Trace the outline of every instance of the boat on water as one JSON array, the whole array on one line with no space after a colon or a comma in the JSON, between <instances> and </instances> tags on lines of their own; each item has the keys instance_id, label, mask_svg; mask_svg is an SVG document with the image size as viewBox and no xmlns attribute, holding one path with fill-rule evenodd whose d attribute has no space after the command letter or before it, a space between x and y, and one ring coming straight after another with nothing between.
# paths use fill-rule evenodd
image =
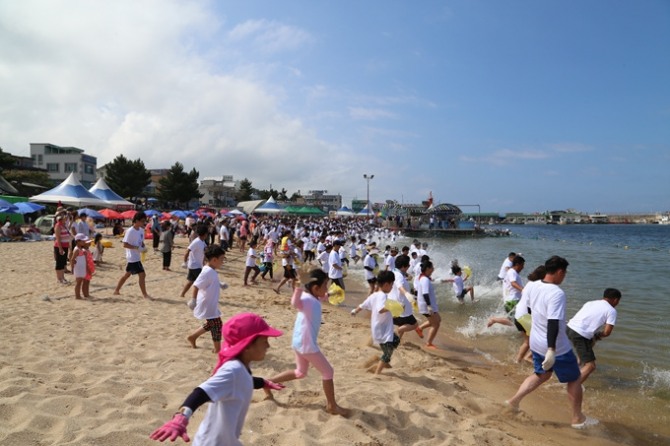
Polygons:
<instances>
[{"instance_id":1,"label":"boat on water","mask_svg":"<svg viewBox=\"0 0 670 446\"><path fill-rule=\"evenodd\" d=\"M658 222L661 225L670 225L670 215L663 215Z\"/></svg>"},{"instance_id":2,"label":"boat on water","mask_svg":"<svg viewBox=\"0 0 670 446\"><path fill-rule=\"evenodd\" d=\"M606 214L602 214L598 212L597 213L588 215L590 220L592 224L605 224L609 223L609 216Z\"/></svg>"}]
</instances>

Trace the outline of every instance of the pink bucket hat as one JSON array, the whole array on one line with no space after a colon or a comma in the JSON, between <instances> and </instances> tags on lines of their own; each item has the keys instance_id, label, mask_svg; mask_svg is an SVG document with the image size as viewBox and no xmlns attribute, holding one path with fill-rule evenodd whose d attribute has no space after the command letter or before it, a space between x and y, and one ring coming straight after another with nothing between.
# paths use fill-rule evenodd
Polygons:
<instances>
[{"instance_id":1,"label":"pink bucket hat","mask_svg":"<svg viewBox=\"0 0 670 446\"><path fill-rule=\"evenodd\" d=\"M214 373L226 362L236 357L243 352L245 348L255 340L259 336L278 337L284 333L268 325L266 321L257 314L249 313L242 313L232 317L223 325L222 329L223 343L220 350L218 363L214 369Z\"/></svg>"}]
</instances>

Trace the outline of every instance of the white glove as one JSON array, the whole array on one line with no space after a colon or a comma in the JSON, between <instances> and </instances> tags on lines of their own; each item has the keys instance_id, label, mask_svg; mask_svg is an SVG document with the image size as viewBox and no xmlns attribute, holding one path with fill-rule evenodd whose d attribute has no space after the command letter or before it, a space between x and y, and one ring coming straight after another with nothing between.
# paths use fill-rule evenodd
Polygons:
<instances>
[{"instance_id":1,"label":"white glove","mask_svg":"<svg viewBox=\"0 0 670 446\"><path fill-rule=\"evenodd\" d=\"M143 253L147 251L147 250L146 246L142 245L138 247L138 251L141 253Z\"/></svg>"},{"instance_id":2,"label":"white glove","mask_svg":"<svg viewBox=\"0 0 670 446\"><path fill-rule=\"evenodd\" d=\"M355 309L351 310L350 314L353 316L355 316L357 313L357 308L353 308Z\"/></svg>"},{"instance_id":3,"label":"white glove","mask_svg":"<svg viewBox=\"0 0 670 446\"><path fill-rule=\"evenodd\" d=\"M551 370L555 362L555 355L556 357L555 351L550 349L551 350L548 350L545 356L545 360L542 363L542 369L546 371Z\"/></svg>"},{"instance_id":4,"label":"white glove","mask_svg":"<svg viewBox=\"0 0 670 446\"><path fill-rule=\"evenodd\" d=\"M405 290L404 295L409 301L412 304L416 302L416 296L415 296L410 292Z\"/></svg>"},{"instance_id":5,"label":"white glove","mask_svg":"<svg viewBox=\"0 0 670 446\"><path fill-rule=\"evenodd\" d=\"M184 262L181 264L181 268L185 269L187 268L187 264L188 263Z\"/></svg>"},{"instance_id":6,"label":"white glove","mask_svg":"<svg viewBox=\"0 0 670 446\"><path fill-rule=\"evenodd\" d=\"M187 303L188 308L192 310L196 307L196 300L195 298L191 298Z\"/></svg>"},{"instance_id":7,"label":"white glove","mask_svg":"<svg viewBox=\"0 0 670 446\"><path fill-rule=\"evenodd\" d=\"M220 287L222 290L226 290L228 288L228 284L224 282L220 282Z\"/></svg>"}]
</instances>

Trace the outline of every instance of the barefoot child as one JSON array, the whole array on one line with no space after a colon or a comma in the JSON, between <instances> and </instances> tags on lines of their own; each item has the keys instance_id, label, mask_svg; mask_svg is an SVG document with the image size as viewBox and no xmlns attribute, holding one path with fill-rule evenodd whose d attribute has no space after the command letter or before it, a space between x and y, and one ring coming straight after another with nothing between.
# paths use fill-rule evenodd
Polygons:
<instances>
[{"instance_id":1,"label":"barefoot child","mask_svg":"<svg viewBox=\"0 0 670 446\"><path fill-rule=\"evenodd\" d=\"M86 281L86 277L89 270L86 245L91 241L84 233L78 233L75 237L75 247L72 252L72 258L70 264L70 268L73 272L76 281L75 288L75 299L82 299L82 292L85 297L89 297L89 287L90 279Z\"/></svg>"},{"instance_id":2,"label":"barefoot child","mask_svg":"<svg viewBox=\"0 0 670 446\"><path fill-rule=\"evenodd\" d=\"M195 301L193 307L189 302L189 307L193 308L193 315L200 320L205 320L203 326L197 329L188 336L187 339L193 348L196 348L196 339L210 330L214 347L213 352L219 353L221 345L221 312L219 308L219 304L220 290L227 288L226 284L219 281L217 270L222 264L225 258L225 251L218 245L212 245L207 248L204 255L208 263L202 270L193 284L193 293Z\"/></svg>"},{"instance_id":3,"label":"barefoot child","mask_svg":"<svg viewBox=\"0 0 670 446\"><path fill-rule=\"evenodd\" d=\"M252 284L257 285L256 277L261 273L260 268L256 265L256 261L258 257L256 250L257 242L252 240L249 244L249 247L245 263L244 282L244 286L248 286L248 279L251 272L254 271L254 274L251 280Z\"/></svg>"},{"instance_id":4,"label":"barefoot child","mask_svg":"<svg viewBox=\"0 0 670 446\"><path fill-rule=\"evenodd\" d=\"M465 286L463 281L468 279L462 277L462 271L461 267L456 264L452 266L451 270L454 277L453 279L444 279L443 282L450 282L453 284L453 288L454 292L459 304L464 304L464 297L469 294L473 303L475 302L474 291L474 286Z\"/></svg>"},{"instance_id":5,"label":"barefoot child","mask_svg":"<svg viewBox=\"0 0 670 446\"><path fill-rule=\"evenodd\" d=\"M147 293L145 284L146 274L141 261L141 253L147 251L144 242L144 228L147 218L145 213L141 211L134 214L132 226L124 233L123 244L125 251L127 264L125 273L119 280L113 294L120 295L120 290L128 278L132 275L138 274L138 283L141 291L144 298L151 299L151 296Z\"/></svg>"},{"instance_id":6,"label":"barefoot child","mask_svg":"<svg viewBox=\"0 0 670 446\"><path fill-rule=\"evenodd\" d=\"M304 288L296 287L292 296L291 303L298 311L294 327L292 346L294 350L296 361L296 369L283 372L270 379L273 382L280 383L291 380L305 378L310 364L321 373L323 389L327 400L326 411L331 414L349 416L349 410L341 407L336 403L333 378L334 374L333 368L321 351L317 343L317 339L321 325L322 308L321 299L327 298L328 275L320 269L315 269L309 273L309 281ZM270 389L264 389L269 400L273 397Z\"/></svg>"},{"instance_id":7,"label":"barefoot child","mask_svg":"<svg viewBox=\"0 0 670 446\"><path fill-rule=\"evenodd\" d=\"M222 332L225 342L219 353L219 359L211 377L194 389L171 420L153 432L149 438L163 442L166 438L173 441L179 437L186 442L191 441L186 431L189 419L193 412L207 402L211 403L194 438L194 445L241 445L239 440L252 396L253 389L267 387L278 390L283 387L262 378L253 377L249 368L251 362L263 360L269 347L268 338L281 336L282 332L271 327L257 314L245 313L231 317L223 327Z\"/></svg>"},{"instance_id":8,"label":"barefoot child","mask_svg":"<svg viewBox=\"0 0 670 446\"><path fill-rule=\"evenodd\" d=\"M395 274L391 271L381 271L377 277L377 283L380 290L368 296L365 301L351 311L352 316L355 316L362 308L371 312L371 329L373 342L378 344L383 352L374 372L379 375L384 368L390 368L390 362L393 351L396 349L400 342L400 338L394 332L393 318L391 313L385 306L388 297L388 293L392 291L395 280Z\"/></svg>"}]
</instances>

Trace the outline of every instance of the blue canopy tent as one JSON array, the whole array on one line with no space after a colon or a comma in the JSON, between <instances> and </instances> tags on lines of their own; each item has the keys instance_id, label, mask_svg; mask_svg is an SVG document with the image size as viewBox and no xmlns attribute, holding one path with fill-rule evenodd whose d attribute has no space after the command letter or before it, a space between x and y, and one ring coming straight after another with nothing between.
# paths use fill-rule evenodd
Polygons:
<instances>
[{"instance_id":1,"label":"blue canopy tent","mask_svg":"<svg viewBox=\"0 0 670 446\"><path fill-rule=\"evenodd\" d=\"M271 214L284 213L287 211L279 205L277 203L273 197L270 197L264 204L258 207L253 210L254 213L267 213Z\"/></svg>"},{"instance_id":2,"label":"blue canopy tent","mask_svg":"<svg viewBox=\"0 0 670 446\"><path fill-rule=\"evenodd\" d=\"M136 206L134 204L126 200L111 190L103 178L100 178L95 185L90 188L89 191L100 199L105 201L105 206L116 207L129 208L133 208Z\"/></svg>"},{"instance_id":3,"label":"blue canopy tent","mask_svg":"<svg viewBox=\"0 0 670 446\"><path fill-rule=\"evenodd\" d=\"M98 206L103 207L107 206L106 202L88 191L79 181L72 172L61 184L50 190L38 195L30 197L29 201L33 202L52 203L62 203L60 204L79 207L86 206Z\"/></svg>"}]
</instances>

